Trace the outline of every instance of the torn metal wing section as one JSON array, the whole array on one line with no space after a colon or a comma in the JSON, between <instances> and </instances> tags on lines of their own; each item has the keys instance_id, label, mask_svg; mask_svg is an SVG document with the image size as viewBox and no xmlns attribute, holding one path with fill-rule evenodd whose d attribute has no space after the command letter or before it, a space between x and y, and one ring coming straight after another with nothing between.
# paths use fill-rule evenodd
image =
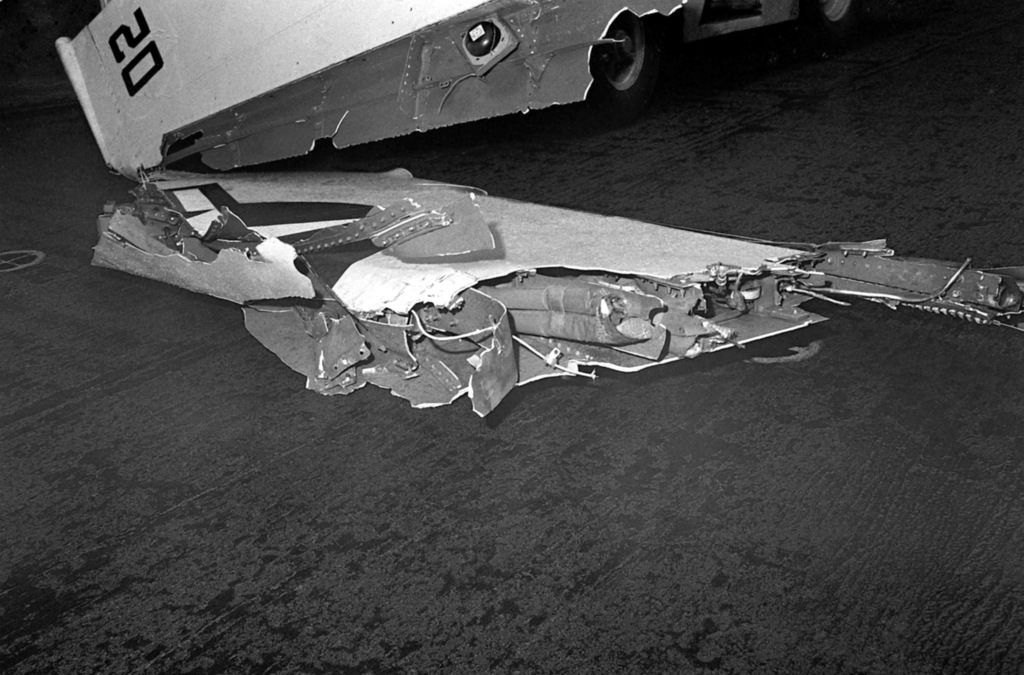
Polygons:
<instances>
[{"instance_id":1,"label":"torn metal wing section","mask_svg":"<svg viewBox=\"0 0 1024 675\"><path fill-rule=\"evenodd\" d=\"M349 393L368 383L384 386L418 406L444 405L466 394L481 415L491 410L513 386L547 376L588 374L593 366L635 370L791 330L821 319L798 308L802 296L780 297L774 281L798 271L787 259L803 255L799 251L491 197L471 188L419 180L401 171L384 174L238 174L218 176L165 173L136 189L134 203L109 206L99 220L101 234L94 262L242 303L250 332L307 379L308 388L324 393Z\"/></svg>"},{"instance_id":2,"label":"torn metal wing section","mask_svg":"<svg viewBox=\"0 0 1024 675\"><path fill-rule=\"evenodd\" d=\"M306 379L308 389L327 394L354 392L367 384L385 387L418 407L445 405L466 394L481 416L494 409L511 388L546 376L592 376L596 367L633 371L734 346L797 329L823 319L800 306L811 297L842 303L853 297L923 309L985 324L1015 324L1023 309L1019 269L975 270L969 264L898 258L883 241L784 247L496 198L467 187L418 180L404 171L382 174L237 174L218 176L166 173L136 189L134 203L106 208L94 262L242 303L249 331Z\"/></svg>"}]
</instances>

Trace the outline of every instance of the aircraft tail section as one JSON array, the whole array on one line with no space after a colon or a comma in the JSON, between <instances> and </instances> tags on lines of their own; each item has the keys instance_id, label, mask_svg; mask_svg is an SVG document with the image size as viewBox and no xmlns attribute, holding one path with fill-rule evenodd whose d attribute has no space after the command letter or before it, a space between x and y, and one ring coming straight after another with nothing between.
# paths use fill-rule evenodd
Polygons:
<instances>
[{"instance_id":1,"label":"aircraft tail section","mask_svg":"<svg viewBox=\"0 0 1024 675\"><path fill-rule=\"evenodd\" d=\"M56 46L107 163L121 173L135 178L141 170L159 165L163 158L162 140L167 133L295 81L481 4L478 0L349 0L343 4L327 0L292 0L286 4L267 0L219 0L213 3L190 3L159 0L110 0L96 18L77 37L59 39Z\"/></svg>"}]
</instances>

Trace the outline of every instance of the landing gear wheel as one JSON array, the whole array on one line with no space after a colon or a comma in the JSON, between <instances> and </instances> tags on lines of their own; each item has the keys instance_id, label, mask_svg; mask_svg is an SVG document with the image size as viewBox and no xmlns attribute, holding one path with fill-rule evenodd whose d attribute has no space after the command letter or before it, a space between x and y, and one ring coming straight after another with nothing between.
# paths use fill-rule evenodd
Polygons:
<instances>
[{"instance_id":1,"label":"landing gear wheel","mask_svg":"<svg viewBox=\"0 0 1024 675\"><path fill-rule=\"evenodd\" d=\"M591 58L591 73L594 79L588 101L605 122L614 125L624 124L639 116L652 95L657 78L660 61L660 49L656 35L647 22L633 14L625 12L612 23L605 37L617 41L613 44L604 44L594 47Z\"/></svg>"},{"instance_id":2,"label":"landing gear wheel","mask_svg":"<svg viewBox=\"0 0 1024 675\"><path fill-rule=\"evenodd\" d=\"M859 22L862 8L862 0L801 0L800 7L801 18L827 46L832 47L842 46L848 41Z\"/></svg>"}]
</instances>

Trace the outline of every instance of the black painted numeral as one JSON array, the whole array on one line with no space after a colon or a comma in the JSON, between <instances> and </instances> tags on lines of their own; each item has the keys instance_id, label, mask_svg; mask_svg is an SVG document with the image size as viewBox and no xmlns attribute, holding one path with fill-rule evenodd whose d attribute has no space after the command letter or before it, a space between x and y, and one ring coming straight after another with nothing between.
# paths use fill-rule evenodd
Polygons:
<instances>
[{"instance_id":1,"label":"black painted numeral","mask_svg":"<svg viewBox=\"0 0 1024 675\"><path fill-rule=\"evenodd\" d=\"M135 54L121 72L121 76L129 96L135 96L163 66L164 62L155 41L150 41ZM137 48L150 34L150 29L141 7L137 8L133 15L137 25L135 32L128 26L120 25L109 38L108 43L115 60L119 64L125 60L129 51ZM136 72L145 61L149 66L140 73ZM125 50L121 45L123 40Z\"/></svg>"},{"instance_id":2,"label":"black painted numeral","mask_svg":"<svg viewBox=\"0 0 1024 675\"><path fill-rule=\"evenodd\" d=\"M151 42L140 51L123 69L121 75L130 96L135 96L163 66L163 60L155 42ZM150 58L149 68L136 78L133 74L136 68L146 57Z\"/></svg>"},{"instance_id":3,"label":"black painted numeral","mask_svg":"<svg viewBox=\"0 0 1024 675\"><path fill-rule=\"evenodd\" d=\"M138 32L133 34L128 26L122 25L117 28L109 39L109 45L117 63L123 62L126 55L119 45L119 39L123 37L127 47L131 49L138 47L141 42L149 35L150 30L141 8L137 8L133 14L138 26Z\"/></svg>"}]
</instances>

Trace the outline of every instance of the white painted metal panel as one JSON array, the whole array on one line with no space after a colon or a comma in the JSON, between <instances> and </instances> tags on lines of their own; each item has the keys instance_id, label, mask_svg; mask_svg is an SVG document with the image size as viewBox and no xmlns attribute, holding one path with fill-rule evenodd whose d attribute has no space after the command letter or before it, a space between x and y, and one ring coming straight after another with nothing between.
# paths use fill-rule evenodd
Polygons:
<instances>
[{"instance_id":1,"label":"white painted metal panel","mask_svg":"<svg viewBox=\"0 0 1024 675\"><path fill-rule=\"evenodd\" d=\"M418 30L483 4L480 0L294 0L218 0L214 3L196 0L113 0L76 38L57 41L61 56L108 164L128 175L161 162L160 145L165 133Z\"/></svg>"}]
</instances>

